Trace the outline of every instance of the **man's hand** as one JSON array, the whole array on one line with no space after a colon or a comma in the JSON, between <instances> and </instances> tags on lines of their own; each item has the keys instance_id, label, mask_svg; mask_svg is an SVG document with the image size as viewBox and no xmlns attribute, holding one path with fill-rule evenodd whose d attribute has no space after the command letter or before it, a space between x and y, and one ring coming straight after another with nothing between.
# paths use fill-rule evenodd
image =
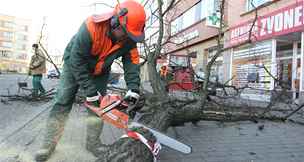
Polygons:
<instances>
[{"instance_id":1,"label":"man's hand","mask_svg":"<svg viewBox=\"0 0 304 162\"><path fill-rule=\"evenodd\" d=\"M97 93L90 95L86 97L86 104L91 105L97 107L101 106L100 105L100 98L101 96L99 92L95 92Z\"/></svg>"},{"instance_id":2,"label":"man's hand","mask_svg":"<svg viewBox=\"0 0 304 162\"><path fill-rule=\"evenodd\" d=\"M140 96L138 91L136 90L128 90L128 91L125 96L124 99L124 100L130 104L134 104L133 105L137 104L137 103L139 100Z\"/></svg>"}]
</instances>

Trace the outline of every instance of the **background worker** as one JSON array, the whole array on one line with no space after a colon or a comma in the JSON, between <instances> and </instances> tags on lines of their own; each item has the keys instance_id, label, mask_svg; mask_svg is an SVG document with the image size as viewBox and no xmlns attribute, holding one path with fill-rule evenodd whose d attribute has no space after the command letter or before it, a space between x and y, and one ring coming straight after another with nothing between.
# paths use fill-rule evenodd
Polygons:
<instances>
[{"instance_id":1,"label":"background worker","mask_svg":"<svg viewBox=\"0 0 304 162\"><path fill-rule=\"evenodd\" d=\"M44 73L46 73L46 58L44 54L39 48L38 44L33 44L32 47L34 51L34 55L31 58L30 64L29 67L29 75L32 75L32 82L33 88L32 95L34 96L38 96L40 91L40 95L41 94L45 93L45 90L41 82L42 78Z\"/></svg>"}]
</instances>

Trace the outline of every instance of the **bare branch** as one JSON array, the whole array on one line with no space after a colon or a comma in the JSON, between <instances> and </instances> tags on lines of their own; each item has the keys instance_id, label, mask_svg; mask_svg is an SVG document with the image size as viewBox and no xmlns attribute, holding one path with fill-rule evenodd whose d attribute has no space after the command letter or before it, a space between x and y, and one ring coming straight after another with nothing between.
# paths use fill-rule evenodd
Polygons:
<instances>
[{"instance_id":1,"label":"bare branch","mask_svg":"<svg viewBox=\"0 0 304 162\"><path fill-rule=\"evenodd\" d=\"M166 13L170 11L170 8L171 10L174 6L175 1L176 3L176 0L171 0L171 1L167 8L166 8L162 14L163 18L164 17ZM178 2L175 4L175 5L178 3Z\"/></svg>"}]
</instances>

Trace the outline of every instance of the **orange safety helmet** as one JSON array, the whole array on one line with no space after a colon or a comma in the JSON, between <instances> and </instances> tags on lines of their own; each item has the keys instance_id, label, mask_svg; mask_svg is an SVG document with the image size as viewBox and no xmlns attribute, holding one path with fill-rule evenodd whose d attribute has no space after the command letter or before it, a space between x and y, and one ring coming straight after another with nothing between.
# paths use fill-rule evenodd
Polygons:
<instances>
[{"instance_id":1,"label":"orange safety helmet","mask_svg":"<svg viewBox=\"0 0 304 162\"><path fill-rule=\"evenodd\" d=\"M132 40L136 42L140 42L144 41L145 37L144 30L146 18L146 14L143 6L139 3L133 0L127 0L123 2L118 4L117 4L114 11L116 16L118 17L119 24L125 29L128 35Z\"/></svg>"}]
</instances>

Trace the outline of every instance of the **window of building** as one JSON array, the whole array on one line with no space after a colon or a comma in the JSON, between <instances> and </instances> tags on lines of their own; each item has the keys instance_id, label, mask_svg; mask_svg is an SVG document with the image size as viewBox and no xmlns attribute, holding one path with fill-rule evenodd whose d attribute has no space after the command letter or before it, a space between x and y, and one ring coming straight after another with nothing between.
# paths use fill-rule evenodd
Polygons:
<instances>
[{"instance_id":1,"label":"window of building","mask_svg":"<svg viewBox=\"0 0 304 162\"><path fill-rule=\"evenodd\" d=\"M209 1L207 0L201 0L201 1L198 6L198 11L199 9L198 15L199 13L199 19L202 19L206 17L207 15L207 9L206 4L208 3L205 3Z\"/></svg>"},{"instance_id":2,"label":"window of building","mask_svg":"<svg viewBox=\"0 0 304 162\"><path fill-rule=\"evenodd\" d=\"M13 38L13 33L11 32L5 32L5 31L1 33L1 35L2 37L7 39L10 40Z\"/></svg>"},{"instance_id":3,"label":"window of building","mask_svg":"<svg viewBox=\"0 0 304 162\"><path fill-rule=\"evenodd\" d=\"M14 29L14 23L13 22L5 21L3 23L3 27L12 29L13 27Z\"/></svg>"},{"instance_id":4,"label":"window of building","mask_svg":"<svg viewBox=\"0 0 304 162\"><path fill-rule=\"evenodd\" d=\"M9 56L10 56L12 52L10 51L4 50L0 50L0 57L5 58L9 58Z\"/></svg>"},{"instance_id":5,"label":"window of building","mask_svg":"<svg viewBox=\"0 0 304 162\"><path fill-rule=\"evenodd\" d=\"M19 53L21 54L17 54L17 59L24 60L25 60L27 59L27 55L23 53Z\"/></svg>"},{"instance_id":6,"label":"window of building","mask_svg":"<svg viewBox=\"0 0 304 162\"><path fill-rule=\"evenodd\" d=\"M213 13L214 11L218 10L218 5L219 0L201 0L201 1L189 9L177 18L171 22L171 34L173 35L178 32L186 28L203 19L206 18L209 12Z\"/></svg>"},{"instance_id":7,"label":"window of building","mask_svg":"<svg viewBox=\"0 0 304 162\"><path fill-rule=\"evenodd\" d=\"M2 46L0 47L11 48L13 47L13 44L10 42L3 41L3 43L2 41L0 45Z\"/></svg>"},{"instance_id":8,"label":"window of building","mask_svg":"<svg viewBox=\"0 0 304 162\"><path fill-rule=\"evenodd\" d=\"M273 0L247 0L247 8L246 6L247 11L249 11L255 9L255 8L264 4Z\"/></svg>"},{"instance_id":9,"label":"window of building","mask_svg":"<svg viewBox=\"0 0 304 162\"><path fill-rule=\"evenodd\" d=\"M158 38L158 32L155 33L151 35L149 41L150 39L149 46L150 50L153 51L154 50L154 46L157 42Z\"/></svg>"},{"instance_id":10,"label":"window of building","mask_svg":"<svg viewBox=\"0 0 304 162\"><path fill-rule=\"evenodd\" d=\"M149 25L147 26L150 26L154 24L157 20L157 16L156 16L158 13L157 14L158 10L157 10L152 13L151 14L149 20Z\"/></svg>"},{"instance_id":11,"label":"window of building","mask_svg":"<svg viewBox=\"0 0 304 162\"><path fill-rule=\"evenodd\" d=\"M206 17L212 13L217 12L215 11L219 11L219 0L201 0L196 6L197 9L196 14L196 19L199 20L206 18Z\"/></svg>"},{"instance_id":12,"label":"window of building","mask_svg":"<svg viewBox=\"0 0 304 162\"><path fill-rule=\"evenodd\" d=\"M150 8L152 12L153 12L158 9L158 3L155 1L151 3Z\"/></svg>"},{"instance_id":13,"label":"window of building","mask_svg":"<svg viewBox=\"0 0 304 162\"><path fill-rule=\"evenodd\" d=\"M210 80L214 82L218 81L222 83L224 82L223 64L223 54L220 54L217 58L215 62L213 64L211 68L210 75ZM208 51L208 62L210 62L213 57L217 54L217 47L212 47L214 48L209 48Z\"/></svg>"},{"instance_id":14,"label":"window of building","mask_svg":"<svg viewBox=\"0 0 304 162\"><path fill-rule=\"evenodd\" d=\"M27 32L28 30L28 26L26 25L21 25L20 28L20 30Z\"/></svg>"},{"instance_id":15,"label":"window of building","mask_svg":"<svg viewBox=\"0 0 304 162\"><path fill-rule=\"evenodd\" d=\"M189 62L188 61L188 57L184 56L172 55L170 55L169 65L173 67L173 66L184 67L188 67Z\"/></svg>"},{"instance_id":16,"label":"window of building","mask_svg":"<svg viewBox=\"0 0 304 162\"><path fill-rule=\"evenodd\" d=\"M233 50L232 74L234 76L233 81L233 85L237 87L243 87L247 85L253 88L269 90L271 86L271 75L267 71L272 71L271 70L271 65L272 67L271 58L272 57L271 52L272 46L271 41L262 41L264 42L259 42L253 45L247 45L239 47ZM265 68L268 69L266 72Z\"/></svg>"},{"instance_id":17,"label":"window of building","mask_svg":"<svg viewBox=\"0 0 304 162\"><path fill-rule=\"evenodd\" d=\"M141 55L145 55L145 49L143 44L139 44L138 49L139 54Z\"/></svg>"},{"instance_id":18,"label":"window of building","mask_svg":"<svg viewBox=\"0 0 304 162\"><path fill-rule=\"evenodd\" d=\"M26 45L25 44L17 43L16 46L17 50L26 50Z\"/></svg>"},{"instance_id":19,"label":"window of building","mask_svg":"<svg viewBox=\"0 0 304 162\"><path fill-rule=\"evenodd\" d=\"M26 41L28 38L26 35L22 34L17 34L16 37L17 41L18 40Z\"/></svg>"},{"instance_id":20,"label":"window of building","mask_svg":"<svg viewBox=\"0 0 304 162\"><path fill-rule=\"evenodd\" d=\"M175 34L182 29L181 25L182 27L182 18L183 18L181 15L180 17L171 22L171 35L174 35Z\"/></svg>"},{"instance_id":21,"label":"window of building","mask_svg":"<svg viewBox=\"0 0 304 162\"><path fill-rule=\"evenodd\" d=\"M196 7L194 7L190 8L187 12L186 11L183 15L182 29L184 29L188 27L196 22L195 20L197 19L195 19L196 13L195 15Z\"/></svg>"}]
</instances>

